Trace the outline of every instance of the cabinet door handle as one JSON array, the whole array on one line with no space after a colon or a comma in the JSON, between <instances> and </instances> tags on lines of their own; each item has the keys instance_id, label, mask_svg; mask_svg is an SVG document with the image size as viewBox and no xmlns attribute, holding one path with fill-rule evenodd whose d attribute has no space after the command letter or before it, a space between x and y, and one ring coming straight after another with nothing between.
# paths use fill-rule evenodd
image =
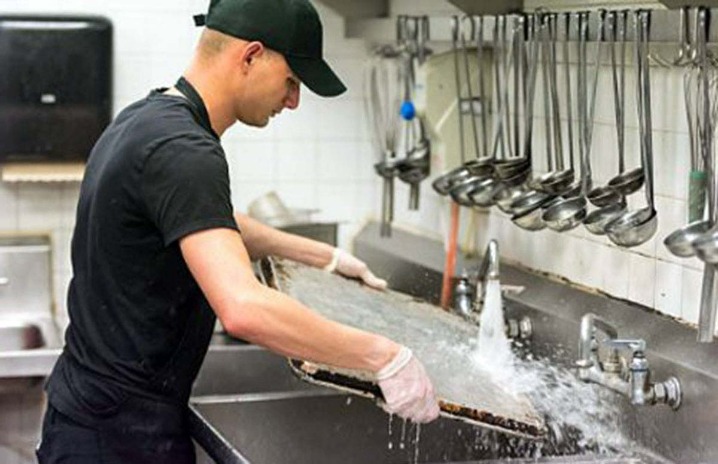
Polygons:
<instances>
[{"instance_id":1,"label":"cabinet door handle","mask_svg":"<svg viewBox=\"0 0 718 464\"><path fill-rule=\"evenodd\" d=\"M0 286L5 286L9 284L10 283L10 279L6 277L0 277Z\"/></svg>"}]
</instances>

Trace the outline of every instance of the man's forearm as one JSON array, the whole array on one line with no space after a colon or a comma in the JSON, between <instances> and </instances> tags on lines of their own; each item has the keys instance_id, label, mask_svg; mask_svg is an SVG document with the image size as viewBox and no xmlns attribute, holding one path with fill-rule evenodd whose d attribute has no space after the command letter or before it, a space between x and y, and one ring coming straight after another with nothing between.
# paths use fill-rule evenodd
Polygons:
<instances>
[{"instance_id":1,"label":"man's forearm","mask_svg":"<svg viewBox=\"0 0 718 464\"><path fill-rule=\"evenodd\" d=\"M235 213L235 219L242 232L242 238L250 255L253 260L260 259L268 255L278 256L316 267L324 267L331 261L334 248L330 245L307 238L281 231L266 225L242 213Z\"/></svg>"}]
</instances>

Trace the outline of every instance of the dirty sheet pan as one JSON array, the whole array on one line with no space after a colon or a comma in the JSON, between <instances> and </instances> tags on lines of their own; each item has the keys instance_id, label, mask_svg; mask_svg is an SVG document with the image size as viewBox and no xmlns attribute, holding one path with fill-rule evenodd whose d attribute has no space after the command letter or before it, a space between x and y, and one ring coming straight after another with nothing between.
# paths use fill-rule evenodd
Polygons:
<instances>
[{"instance_id":1,"label":"dirty sheet pan","mask_svg":"<svg viewBox=\"0 0 718 464\"><path fill-rule=\"evenodd\" d=\"M513 394L493 381L476 360L474 354L478 327L437 307L404 294L392 291L377 291L362 285L358 282L290 261L273 258L261 262L261 274L266 284L289 295L330 319L348 325L384 335L409 347L424 364L437 392L443 415L528 438L539 438L545 433L544 422L527 397ZM368 373L320 366L297 360L290 360L290 364L301 377L308 381L380 399L381 392Z\"/></svg>"}]
</instances>

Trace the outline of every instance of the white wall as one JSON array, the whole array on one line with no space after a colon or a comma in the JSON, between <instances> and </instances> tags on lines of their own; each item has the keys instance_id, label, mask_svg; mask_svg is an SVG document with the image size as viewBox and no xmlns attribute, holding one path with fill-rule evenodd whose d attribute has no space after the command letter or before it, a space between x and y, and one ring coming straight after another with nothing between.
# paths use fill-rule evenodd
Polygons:
<instances>
[{"instance_id":1,"label":"white wall","mask_svg":"<svg viewBox=\"0 0 718 464\"><path fill-rule=\"evenodd\" d=\"M687 222L687 185L690 159L687 130L683 102L683 69L667 69L651 66L654 164L655 168L655 200L659 221L657 234L645 244L629 249L617 248L607 238L590 234L583 227L561 234L549 230L529 232L515 226L508 217L496 208L474 211L477 228L470 228L471 214L467 208L462 208L460 243L482 249L490 238L498 238L502 257L527 267L566 278L574 282L648 307L691 324L697 324L703 265L697 258L683 259L671 255L663 244L663 238ZM594 185L602 185L617 173L617 155L612 87L609 68L602 66L599 82L592 151ZM427 183L422 192L422 210L412 213L405 208L408 188L398 183L395 225L415 230L441 239L446 234L449 212L449 201L437 198ZM639 155L633 72L627 73L626 108L627 116L626 145L627 167L639 166ZM537 116L534 123L534 148L540 168L545 167L543 119ZM642 190L628 198L630 207L635 208L646 205ZM406 0L394 0L393 5L397 12L416 12ZM543 115L542 93L537 89L535 115ZM677 50L669 46L659 51L667 56L675 54ZM437 11L441 16L452 14L450 7ZM434 145L437 157L442 157L440 145ZM441 172L441 168L432 172L432 177ZM629 47L628 56L633 56Z\"/></svg>"},{"instance_id":2,"label":"white wall","mask_svg":"<svg viewBox=\"0 0 718 464\"><path fill-rule=\"evenodd\" d=\"M249 201L274 188L290 206L321 208L320 220L341 221L340 242L344 247L366 217L378 217L380 182L371 169L374 158L362 110L362 78L364 62L369 55L364 42L344 39L342 19L315 1L325 24L325 45L327 57L351 90L337 99L320 99L305 90L299 110L285 113L264 130L235 126L223 139L230 163L234 204L243 210ZM656 202L659 215L659 232L651 242L630 250L616 248L607 239L590 235L581 229L562 234L545 231L534 233L521 230L496 209L479 213L479 246L492 237L499 238L504 257L641 304L693 323L697 321L702 266L696 259L684 260L671 256L661 243L665 236L684 222L686 212L688 147L686 126L682 112L681 71L653 69L653 83ZM0 12L69 12L106 15L115 25L115 112L146 93L150 88L172 84L188 61L199 30L193 27L191 16L205 9L206 0L159 1L117 0L99 2L87 0L0 0ZM63 312L66 285L70 276L68 249L78 191L77 185L0 184L0 232L51 230L55 245L54 275L57 307ZM423 185L419 212L407 211L408 189L397 181L396 224L440 238L448 218L448 205L432 191L427 182ZM611 176L616 162L605 156L615 153L612 104L609 75L605 72L601 75L593 151L600 159L595 160L595 179L599 184ZM421 7L434 14L449 15L457 10L445 3L423 0L420 4L407 0L392 0L391 9L394 13L417 13ZM630 153L636 154L636 125L632 110L633 98L629 86L628 100ZM468 213L462 212L462 242L473 242L475 237L466 235ZM538 119L536 147L542 147L541 123Z\"/></svg>"},{"instance_id":3,"label":"white wall","mask_svg":"<svg viewBox=\"0 0 718 464\"><path fill-rule=\"evenodd\" d=\"M317 4L325 26L325 55L350 89L345 95L334 99L321 99L304 88L300 108L295 112L286 111L267 128L259 130L236 126L225 133L223 141L230 165L233 201L237 209L244 210L249 201L270 190L276 190L290 207L320 208L319 220L340 222L340 244L344 245L377 203L372 167L373 154L363 118L362 87L363 64L368 55L363 41L344 39L343 22L336 14ZM172 85L188 63L200 29L194 27L191 15L204 12L209 0L31 0L0 0L0 13L59 13L98 14L108 17L114 25L114 110L115 114L128 104L144 96L153 88ZM54 247L53 274L56 306L60 315L64 314L66 290L71 274L69 247L74 221L74 212L79 192L79 184L16 184L0 183L0 233L47 231L52 235Z\"/></svg>"}]
</instances>

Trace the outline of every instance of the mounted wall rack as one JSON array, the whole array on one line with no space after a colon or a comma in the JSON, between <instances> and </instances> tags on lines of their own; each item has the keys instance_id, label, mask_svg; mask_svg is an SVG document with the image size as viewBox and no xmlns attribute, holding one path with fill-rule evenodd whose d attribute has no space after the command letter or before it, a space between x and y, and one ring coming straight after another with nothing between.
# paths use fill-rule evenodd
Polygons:
<instances>
[{"instance_id":1,"label":"mounted wall rack","mask_svg":"<svg viewBox=\"0 0 718 464\"><path fill-rule=\"evenodd\" d=\"M362 38L374 43L391 43L396 41L396 19L364 19L347 21L345 31L348 38ZM657 43L681 43L680 20L681 10L651 10L651 24L649 41ZM447 16L441 17L434 16L429 18L430 42L450 42L452 37L451 24L451 18ZM718 43L718 8L710 8L711 17L715 20L710 28L708 40L709 43ZM590 42L596 40L598 32L599 15L597 11L592 11L590 15L589 38ZM485 40L490 41L494 20L494 16L487 16L484 30ZM630 27L626 34L626 40L633 40L633 32ZM570 34L570 40L577 40L576 31L572 30ZM558 32L563 37L564 25L560 24Z\"/></svg>"}]
</instances>

